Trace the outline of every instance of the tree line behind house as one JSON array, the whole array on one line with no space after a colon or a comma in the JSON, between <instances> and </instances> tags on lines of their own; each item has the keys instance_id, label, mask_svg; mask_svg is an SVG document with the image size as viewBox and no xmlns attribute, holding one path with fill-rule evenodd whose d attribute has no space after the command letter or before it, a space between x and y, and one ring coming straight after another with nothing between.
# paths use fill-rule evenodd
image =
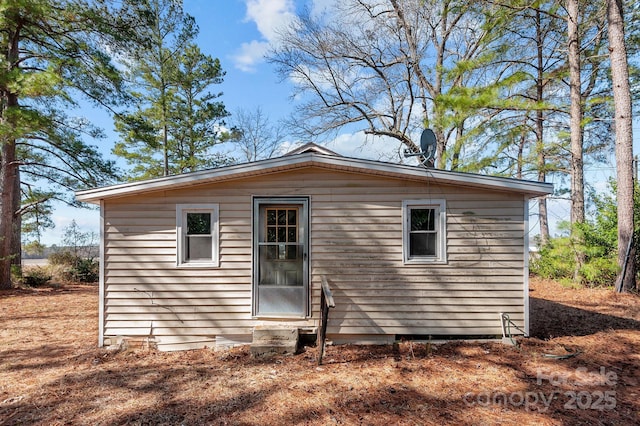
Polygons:
<instances>
[{"instance_id":1,"label":"tree line behind house","mask_svg":"<svg viewBox=\"0 0 640 426\"><path fill-rule=\"evenodd\" d=\"M32 259L44 260L34 265L25 265L20 272L15 274L14 280L32 287L37 287L47 284L64 282L95 283L99 278L99 258L100 254L99 237L95 232L83 231L73 219L70 224L64 228L60 246L55 244L48 246L32 243L23 247L23 260Z\"/></svg>"},{"instance_id":2,"label":"tree line behind house","mask_svg":"<svg viewBox=\"0 0 640 426\"><path fill-rule=\"evenodd\" d=\"M417 151L416 137L424 127L433 129L437 143L437 168L559 183L555 197L567 199L571 206L565 243L550 236L547 199L538 200L537 211L543 256L566 244L574 259L562 258L562 269L572 268L572 281L591 282L592 260L617 256L614 271L629 271L624 288L635 287L634 210L633 206L631 104L640 98L637 61L640 44L640 6L633 0L584 3L577 0L512 1L404 0L344 0L319 9L298 8L293 21L281 28L267 58L281 78L290 81L295 112L285 127L270 123L258 106L250 106L233 116L225 107L218 87L226 74L219 59L203 52L197 44L198 28L195 18L185 13L180 0L22 0L0 10L3 27L0 37L7 78L0 80L0 288L11 287L11 269L21 268L22 244L38 243L42 230L51 227L54 201L76 204L71 191L113 183L168 175L270 157L280 142L332 140L339 131L361 132L368 138L384 138L397 144L399 155L392 160L403 162L402 150ZM597 193L592 199L584 171L601 166L616 152L615 236L591 238L587 228L599 224L588 219L587 211L600 209ZM88 118L76 117L82 99L111 112L119 138L111 152L126 162L126 170L118 170L115 161L104 157L85 140L105 136Z\"/></svg>"}]
</instances>

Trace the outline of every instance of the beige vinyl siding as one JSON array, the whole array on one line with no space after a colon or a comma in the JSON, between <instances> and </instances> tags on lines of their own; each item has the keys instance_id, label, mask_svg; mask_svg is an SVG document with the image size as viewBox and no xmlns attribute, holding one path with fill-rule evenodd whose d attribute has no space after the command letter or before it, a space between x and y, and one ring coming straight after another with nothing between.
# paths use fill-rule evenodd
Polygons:
<instances>
[{"instance_id":1,"label":"beige vinyl siding","mask_svg":"<svg viewBox=\"0 0 640 426\"><path fill-rule=\"evenodd\" d=\"M220 214L220 259L224 268L180 268L176 266L176 204L214 201L169 194L130 198L105 203L105 336L140 336L151 337L158 342L161 349L187 349L193 347L214 346L218 335L248 335L254 323L250 317L251 295L251 254L245 252L251 232L244 227L239 228L234 224L239 220L243 223L249 221L250 212L245 209L235 210L233 204L225 204Z\"/></svg>"},{"instance_id":2,"label":"beige vinyl siding","mask_svg":"<svg viewBox=\"0 0 640 426\"><path fill-rule=\"evenodd\" d=\"M501 333L499 312L507 312L517 324L524 326L523 290L524 244L524 196L519 193L488 191L418 181L309 168L301 170L190 188L108 200L104 202L105 274L105 336L152 336L170 343L182 335L186 342L214 342L215 336L249 335L256 322L251 316L252 242L251 196L310 196L310 264L312 291L312 322L300 322L309 325L318 318L320 275L328 277L337 306L330 314L329 336L389 334L442 335L484 335ZM402 257L402 200L446 199L448 263L441 265L404 265ZM176 268L176 204L215 203L219 205L220 245L220 266L216 268Z\"/></svg>"}]
</instances>

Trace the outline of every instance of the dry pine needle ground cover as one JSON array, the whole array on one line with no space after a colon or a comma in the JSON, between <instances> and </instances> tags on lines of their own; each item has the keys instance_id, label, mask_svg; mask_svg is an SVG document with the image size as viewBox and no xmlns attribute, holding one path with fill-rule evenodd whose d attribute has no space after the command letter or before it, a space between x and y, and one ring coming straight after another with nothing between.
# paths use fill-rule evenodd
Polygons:
<instances>
[{"instance_id":1,"label":"dry pine needle ground cover","mask_svg":"<svg viewBox=\"0 0 640 426\"><path fill-rule=\"evenodd\" d=\"M531 295L533 338L521 339L519 349L496 343L448 343L440 346L405 341L394 347L329 346L323 366L316 366L316 348L307 348L298 355L262 360L251 358L246 347L218 353L209 350L169 353L132 349L116 353L97 348L97 288L85 286L19 290L0 293L0 425L13 424L135 424L241 424L365 424L369 425L416 424L527 424L550 425L571 424L640 425L640 297L599 289L567 289L555 283L533 280ZM548 356L577 354L568 358Z\"/></svg>"}]
</instances>

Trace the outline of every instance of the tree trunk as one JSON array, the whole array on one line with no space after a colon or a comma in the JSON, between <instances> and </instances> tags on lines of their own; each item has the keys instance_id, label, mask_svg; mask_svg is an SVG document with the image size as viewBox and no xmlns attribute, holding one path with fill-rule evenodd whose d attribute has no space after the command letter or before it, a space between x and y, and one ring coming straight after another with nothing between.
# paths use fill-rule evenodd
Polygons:
<instances>
[{"instance_id":1,"label":"tree trunk","mask_svg":"<svg viewBox=\"0 0 640 426\"><path fill-rule=\"evenodd\" d=\"M607 0L607 14L609 47L615 110L615 135L617 182L618 251L618 262L621 271L616 287L619 291L635 289L636 266L635 261L635 245L633 241L634 226L633 177L633 145L632 112L627 55L625 45L623 12L621 0Z\"/></svg>"},{"instance_id":2,"label":"tree trunk","mask_svg":"<svg viewBox=\"0 0 640 426\"><path fill-rule=\"evenodd\" d=\"M436 139L437 168L442 169L446 168L447 141L445 135L443 123L444 121L444 112L441 106L437 102L437 97L442 94L444 75L443 76L445 48L448 37L448 22L449 4L445 1L442 5L442 18L440 24L440 38L439 42L434 41L436 53L435 64L435 74L431 92L430 94L433 100L434 106L433 117L434 119L433 128Z\"/></svg>"},{"instance_id":3,"label":"tree trunk","mask_svg":"<svg viewBox=\"0 0 640 426\"><path fill-rule=\"evenodd\" d=\"M580 69L580 49L578 21L579 17L579 0L567 0L568 47L568 57L570 77L570 140L571 160L570 164L571 182L571 213L572 237L575 247L575 258L576 264L574 274L574 280L579 281L580 277L579 270L584 262L584 254L582 249L581 239L574 224L585 222L584 200L583 153L583 137L582 120L583 116L582 105Z\"/></svg>"},{"instance_id":4,"label":"tree trunk","mask_svg":"<svg viewBox=\"0 0 640 426\"><path fill-rule=\"evenodd\" d=\"M22 219L21 214L17 213L21 206L21 186L20 171L19 166L15 168L14 184L13 199L13 232L11 246L12 244L11 251L12 255L11 262L11 268L12 272L21 277L22 275L22 239L21 241L22 233Z\"/></svg>"},{"instance_id":5,"label":"tree trunk","mask_svg":"<svg viewBox=\"0 0 640 426\"><path fill-rule=\"evenodd\" d=\"M542 104L544 97L544 63L543 40L541 16L541 10L536 8L536 22L537 66L536 89L536 100L538 104ZM536 146L538 177L538 181L545 182L546 178L546 161L544 139L544 113L542 109L536 110L535 126ZM549 239L550 235L548 221L547 202L546 195L538 199L539 220L540 232L540 243L545 244Z\"/></svg>"},{"instance_id":6,"label":"tree trunk","mask_svg":"<svg viewBox=\"0 0 640 426\"><path fill-rule=\"evenodd\" d=\"M460 164L460 156L462 149L463 145L464 129L464 125L465 124L461 123L456 126L456 139L453 148L451 166L450 171L458 171Z\"/></svg>"},{"instance_id":7,"label":"tree trunk","mask_svg":"<svg viewBox=\"0 0 640 426\"><path fill-rule=\"evenodd\" d=\"M11 276L11 265L16 261L15 257L18 256L18 263L20 254L13 251L15 238L20 238L20 228L16 229L16 223L15 219L20 203L18 164L16 160L16 142L12 130L16 128L15 117L15 111L18 107L18 99L5 80L0 87L0 126L9 130L4 132L0 140L0 272L0 289L8 289L12 287ZM7 41L5 56L7 69L3 70L8 74L19 59L19 28L7 29Z\"/></svg>"},{"instance_id":8,"label":"tree trunk","mask_svg":"<svg viewBox=\"0 0 640 426\"><path fill-rule=\"evenodd\" d=\"M1 158L0 161L0 188L1 193L0 198L0 289L8 289L12 287L11 276L11 266L13 262L14 255L13 251L14 243L15 227L14 214L17 210L14 205L15 195L15 181L17 168L15 158L15 140L2 140ZM7 101L15 96L4 96ZM2 121L5 121L4 116Z\"/></svg>"}]
</instances>

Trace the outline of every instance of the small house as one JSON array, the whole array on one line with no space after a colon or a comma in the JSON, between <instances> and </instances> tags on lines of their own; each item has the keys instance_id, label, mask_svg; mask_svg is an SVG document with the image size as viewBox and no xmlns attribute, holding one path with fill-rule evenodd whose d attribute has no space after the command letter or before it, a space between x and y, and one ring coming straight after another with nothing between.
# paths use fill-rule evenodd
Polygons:
<instances>
[{"instance_id":1,"label":"small house","mask_svg":"<svg viewBox=\"0 0 640 426\"><path fill-rule=\"evenodd\" d=\"M221 346L251 341L254 329L274 325L292 327L303 333L317 333L322 279L329 283L335 302L326 330L328 339L336 343L386 343L402 337L482 337L502 335L502 314L508 314L516 333L529 333L528 277L529 200L553 192L549 184L344 157L310 143L282 157L202 171L81 191L75 195L79 201L99 204L101 241L99 297L99 345L112 345L123 339L145 339L166 350Z\"/></svg>"}]
</instances>

